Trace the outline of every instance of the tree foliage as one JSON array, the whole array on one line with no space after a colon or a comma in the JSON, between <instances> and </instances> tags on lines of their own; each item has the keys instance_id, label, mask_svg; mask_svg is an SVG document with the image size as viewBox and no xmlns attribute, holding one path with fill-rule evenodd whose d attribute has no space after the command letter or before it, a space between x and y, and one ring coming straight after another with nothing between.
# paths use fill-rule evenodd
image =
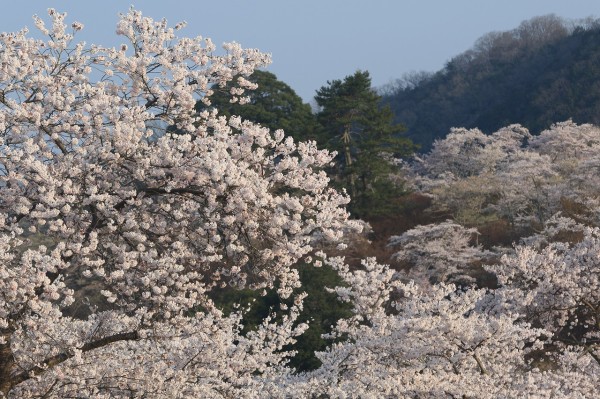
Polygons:
<instances>
[{"instance_id":1,"label":"tree foliage","mask_svg":"<svg viewBox=\"0 0 600 399\"><path fill-rule=\"evenodd\" d=\"M410 278L427 286L429 282L449 282L467 284L472 283L476 280L469 275L469 266L475 262L480 262L491 254L483 250L477 242L478 231L474 228L467 228L449 220L445 222L415 227L398 236L391 236L388 246L399 249L392 257L407 264ZM427 277L427 281L418 281L423 277Z\"/></svg>"},{"instance_id":2,"label":"tree foliage","mask_svg":"<svg viewBox=\"0 0 600 399\"><path fill-rule=\"evenodd\" d=\"M517 228L539 228L556 213L561 211L576 219L598 226L599 187L597 183L598 151L600 140L600 129L592 125L578 125L568 121L553 126L536 137L532 137L528 130L519 125L510 125L488 136L477 129L454 129L445 139L434 142L432 149L405 169L414 176L415 187L435 197L434 209L453 215L453 219L468 225L480 225L487 220L504 219Z\"/></svg>"},{"instance_id":3,"label":"tree foliage","mask_svg":"<svg viewBox=\"0 0 600 399\"><path fill-rule=\"evenodd\" d=\"M600 70L598 66L600 25L594 20L587 20L574 23L562 20L552 14L525 21L517 28L507 32L492 32L481 37L472 48L450 60L443 69L434 73L410 74L385 90L384 100L393 110L396 120L407 126L407 136L427 151L435 139L444 137L452 127L477 128L488 134L510 124L520 124L527 127L535 135L554 124L571 118L578 123L600 123L598 88Z\"/></svg>"},{"instance_id":4,"label":"tree foliage","mask_svg":"<svg viewBox=\"0 0 600 399\"><path fill-rule=\"evenodd\" d=\"M132 11L122 16L116 31L128 42L119 48L85 47L69 34L63 15L51 9L52 28L38 18L35 25L50 38L45 41L29 39L26 31L1 36L2 77L0 115L1 126L0 269L0 392L14 397L45 396L142 396L151 391L162 397L190 396L206 397L235 389L259 367L264 378L283 365L287 352L277 352L305 327L294 322L302 305L292 305L278 323L266 318L255 332L240 336L240 311L224 316L206 294L214 287L227 285L257 289L275 287L280 296L287 297L299 283L298 272L290 266L311 251L318 240L336 241L349 226L344 206L349 199L330 188L322 168L330 163L333 156L309 143L295 144L292 139L236 117L227 118L214 111L196 112L196 101L209 102L212 84L223 85L233 76L238 76L234 98L255 85L243 78L269 62L269 57L255 50L244 50L237 44L225 44L226 55L216 55L210 39L177 39L174 29ZM69 314L71 304L87 300L90 307L82 319ZM180 134L155 136L156 126L176 126ZM50 245L37 245L29 239L39 234L48 237Z\"/></svg>"},{"instance_id":5,"label":"tree foliage","mask_svg":"<svg viewBox=\"0 0 600 399\"><path fill-rule=\"evenodd\" d=\"M405 128L392 122L393 116L389 108L380 106L381 98L371 87L371 79L367 71L358 71L353 75L348 76L342 80L333 80L318 90L315 99L319 107L317 117L322 129L320 142L328 148L338 152L336 171L343 181L343 186L351 193L352 201L349 208L355 215L363 217L387 211L386 206L391 205L394 197L399 196L403 189L395 186L389 175L396 170L393 158L410 154L413 149L411 142L397 135Z\"/></svg>"},{"instance_id":6,"label":"tree foliage","mask_svg":"<svg viewBox=\"0 0 600 399\"><path fill-rule=\"evenodd\" d=\"M273 130L282 129L290 136L297 140L314 140L316 132L316 120L309 104L303 103L301 99L290 86L280 80L271 72L256 69L247 79L258 87L248 93L244 102L230 102L232 94L237 90L235 80L229 82L223 87L213 86L214 93L210 96L211 106L219 110L220 114L229 117L235 115L262 125ZM197 106L201 109L207 107L200 101Z\"/></svg>"}]
</instances>

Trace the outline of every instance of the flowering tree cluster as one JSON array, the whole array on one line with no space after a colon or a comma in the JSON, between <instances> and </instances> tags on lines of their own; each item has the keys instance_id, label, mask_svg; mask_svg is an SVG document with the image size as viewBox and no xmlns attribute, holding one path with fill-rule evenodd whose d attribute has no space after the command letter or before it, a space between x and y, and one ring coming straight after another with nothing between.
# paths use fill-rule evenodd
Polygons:
<instances>
[{"instance_id":1,"label":"flowering tree cluster","mask_svg":"<svg viewBox=\"0 0 600 399\"><path fill-rule=\"evenodd\" d=\"M574 278L584 266L579 266L577 271L562 273L562 278L554 282L563 291L553 292L548 284L528 293L526 284L511 285L523 269L538 267L539 273L553 273L557 263L548 263L542 271L539 267L545 252L526 251L504 258L502 265L495 269L505 285L495 290L471 288L462 291L453 285L437 284L423 289L412 283L401 283L397 273L371 259L364 262L364 270L350 271L340 259L329 259L349 286L336 288L339 297L354 304L354 317L339 321L334 334L345 339L319 355L324 364L295 387L308 395L325 393L331 397L345 397L350 392L359 397L453 398L460 397L483 398L525 397L538 398L556 397L565 398L581 398L598 396L600 383L599 351L596 332L588 332L587 346L579 342L562 341L561 348L547 365L532 361L551 344L556 345L559 341L556 327L552 322L541 325L534 319L535 313L525 309L543 296L549 298L539 305L558 314L564 313L575 314L577 297L598 308L598 299L588 291L589 285L600 288L597 281L575 291L566 301L563 294L578 283ZM571 304L570 310L557 309L566 302ZM588 252L593 252L589 243L583 245ZM575 246L571 251L581 253L580 246ZM585 303L579 299L579 306L586 307ZM543 281L546 277L538 277L537 281Z\"/></svg>"},{"instance_id":2,"label":"flowering tree cluster","mask_svg":"<svg viewBox=\"0 0 600 399\"><path fill-rule=\"evenodd\" d=\"M516 225L536 224L542 225L558 211L568 211L572 216L584 219L591 223L598 224L598 149L600 145L600 128L590 125L577 125L569 121L554 126L533 138L526 129L518 125L511 125L488 136L477 130L454 129L445 139L435 141L432 151L411 165L409 173L415 175L418 188L435 196L437 208L451 213L456 220L469 224L476 224L491 218L503 218Z\"/></svg>"},{"instance_id":3,"label":"flowering tree cluster","mask_svg":"<svg viewBox=\"0 0 600 399\"><path fill-rule=\"evenodd\" d=\"M255 86L244 78L270 61L263 53L227 43L221 56L209 40L180 38L162 21L154 21L133 10L121 18L117 31L128 42L118 48L86 47L72 37L82 24L65 25L65 15L50 9L51 27L36 17L36 26L48 39L30 39L25 31L0 36L0 398L93 398L436 397L596 397L600 384L598 260L600 232L562 218L530 241L538 245L520 248L491 268L501 282L498 289L461 288L442 282L424 287L401 281L402 275L372 259L364 260L362 269L351 270L343 260L315 251L319 242L343 243L343 233L360 231L360 224L347 219L348 197L330 188L324 171L335 155L318 149L313 142L301 143L237 117L220 117L218 110L197 112L196 101L209 102L213 85L230 87L232 101L244 102L244 91ZM289 346L308 326L297 322L305 294L274 310L253 331L243 331L244 305L226 315L208 296L217 287L273 289L286 298L301 289L295 263L310 256L317 267L325 263L337 271L346 284L330 289L354 308L352 316L337 321L330 336L335 343L317 355L323 365L314 371L298 373L288 366ZM469 241L474 231L449 222L418 228L391 241L403 246L398 254L419 263L431 262L441 277L485 253ZM524 150L519 140L527 136L522 128L510 127L489 138L471 132L477 139L467 151L480 166L467 166L459 150L446 158L455 167L436 166L432 156L423 163L438 178L446 167L458 179L492 172L500 165L510 165ZM580 240L552 244L556 231L569 228ZM540 143L539 159L551 159L551 145ZM498 157L480 155L479 140ZM593 153L578 170L593 170ZM551 358L545 363L535 363L549 347ZM549 167L548 179L564 172Z\"/></svg>"},{"instance_id":4,"label":"flowering tree cluster","mask_svg":"<svg viewBox=\"0 0 600 399\"><path fill-rule=\"evenodd\" d=\"M496 274L511 299L511 305L529 321L551 332L556 346L575 348L583 354L587 353L597 362L596 367L600 364L600 274L598 270L600 262L600 230L578 224L566 218L554 218L542 234L544 242L558 231L567 232L575 232L582 235L573 242L566 242L552 238L541 250L531 246L517 246L514 256L504 257L500 263L489 267Z\"/></svg>"},{"instance_id":5,"label":"flowering tree cluster","mask_svg":"<svg viewBox=\"0 0 600 399\"><path fill-rule=\"evenodd\" d=\"M312 250L315 240L338 241L344 229L352 228L344 207L349 198L331 189L322 168L330 163L333 155L317 149L313 143L295 143L280 131L274 132L238 118L221 118L216 111L198 113L194 107L199 100L209 103L211 85L224 85L238 75L237 84L231 89L232 101L244 101L243 91L254 87L243 77L268 64L270 57L255 50L244 50L237 43L224 44L225 55L217 55L210 39L178 39L165 21L156 22L133 10L121 18L117 30L127 43L118 48L86 47L72 38L82 24L65 25L65 15L50 9L51 27L46 28L42 19L34 19L47 41L29 38L26 31L0 35L0 254L0 392L13 397L44 396L116 396L150 392L171 397L170 388L198 397L248 384L258 370L264 379L286 356L278 351L302 328L291 325L298 310L294 307L275 329L269 322L249 336L240 337L240 314L222 316L205 294L217 285L261 289L275 286L284 298L300 283L292 264ZM72 309L83 302L90 305L75 319ZM179 134L159 133L174 124ZM189 383L196 388L181 388Z\"/></svg>"},{"instance_id":6,"label":"flowering tree cluster","mask_svg":"<svg viewBox=\"0 0 600 399\"><path fill-rule=\"evenodd\" d=\"M486 259L491 253L482 249L476 242L478 233L476 228L466 228L450 220L449 220L441 223L419 226L409 230L399 236L391 236L388 246L399 247L399 251L394 254L393 258L408 265L408 274L413 280L422 281L426 286L428 282L454 282L471 283L475 280L469 273L469 265Z\"/></svg>"}]
</instances>

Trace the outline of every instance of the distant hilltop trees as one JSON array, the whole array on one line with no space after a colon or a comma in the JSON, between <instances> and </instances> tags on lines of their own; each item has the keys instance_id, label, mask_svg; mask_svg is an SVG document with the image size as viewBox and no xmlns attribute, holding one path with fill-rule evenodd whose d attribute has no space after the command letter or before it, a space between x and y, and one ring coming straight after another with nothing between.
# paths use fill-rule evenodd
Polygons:
<instances>
[{"instance_id":1,"label":"distant hilltop trees","mask_svg":"<svg viewBox=\"0 0 600 399\"><path fill-rule=\"evenodd\" d=\"M472 48L448 61L443 69L435 73L421 72L412 72L384 88L382 92L385 101L392 109L397 120L407 127L406 135L426 151L436 138L444 137L454 127L479 128L488 134L511 123L523 124L535 135L555 123L571 118L576 123L600 123L600 21L591 18L575 22L566 20L553 15L547 15L524 21L516 29L504 32L491 32L478 39Z\"/></svg>"}]
</instances>

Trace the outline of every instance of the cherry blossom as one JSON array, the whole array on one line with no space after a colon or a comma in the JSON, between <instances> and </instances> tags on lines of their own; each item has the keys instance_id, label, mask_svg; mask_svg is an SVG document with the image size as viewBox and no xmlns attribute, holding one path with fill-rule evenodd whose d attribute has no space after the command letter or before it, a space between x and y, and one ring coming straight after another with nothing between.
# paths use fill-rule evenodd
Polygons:
<instances>
[{"instance_id":1,"label":"cherry blossom","mask_svg":"<svg viewBox=\"0 0 600 399\"><path fill-rule=\"evenodd\" d=\"M474 228L466 228L449 220L442 223L419 226L407 231L400 236L391 236L388 246L401 249L393 255L393 259L407 263L409 267L408 275L412 280L422 281L426 286L428 281L441 282L474 282L473 277L469 276L469 265L475 262L484 260L494 254L483 250L476 242L478 231Z\"/></svg>"},{"instance_id":2,"label":"cherry blossom","mask_svg":"<svg viewBox=\"0 0 600 399\"><path fill-rule=\"evenodd\" d=\"M224 316L206 296L215 285L259 289L275 287L284 298L300 285L294 263L311 251L318 240L339 241L344 231L360 229L360 225L347 220L348 197L330 188L323 168L329 165L334 155L316 148L314 143L295 143L281 131L274 132L238 118L225 119L215 111L197 113L196 101L210 102L211 89L237 77L236 97L254 86L242 77L269 63L269 55L231 43L223 45L225 55L219 55L209 38L179 38L165 21L153 21L134 9L121 17L116 30L126 42L118 48L89 47L75 41L65 22L66 15L49 9L51 28L36 16L35 25L48 40L35 40L25 31L0 35L0 187L0 392L11 397L64 397L73 394L98 397L126 397L150 394L163 397L249 396L244 392L268 389L268 378L284 366L288 354L280 350L305 328L293 324L302 302L279 318L268 319L257 331L241 336L240 313ZM73 23L73 33L83 26Z\"/></svg>"}]
</instances>

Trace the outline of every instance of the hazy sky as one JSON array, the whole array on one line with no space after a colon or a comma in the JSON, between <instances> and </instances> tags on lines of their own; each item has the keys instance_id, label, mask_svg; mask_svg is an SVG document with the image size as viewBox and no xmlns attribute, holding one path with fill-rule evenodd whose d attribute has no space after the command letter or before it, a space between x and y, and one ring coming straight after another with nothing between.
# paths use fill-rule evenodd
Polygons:
<instances>
[{"instance_id":1,"label":"hazy sky","mask_svg":"<svg viewBox=\"0 0 600 399\"><path fill-rule=\"evenodd\" d=\"M171 24L184 20L189 23L181 35L210 37L217 44L227 41L237 41L245 47L253 47L272 54L273 62L269 70L291 86L307 101L311 100L316 90L330 80L343 78L359 69L370 71L375 86L383 85L407 72L420 70L435 71L443 67L446 61L471 47L477 38L488 32L513 29L523 20L552 13L565 18L577 19L591 16L600 18L600 0L420 0L299 0L295 1L277 0L171 0L87 1L83 0L35 1L5 2L0 13L0 31L14 31L25 26L33 27L31 15L45 16L48 7L67 12L69 21L78 20L86 26L80 37L90 43L117 45L122 41L114 34L118 13L127 11L131 4L144 13L156 19L166 18Z\"/></svg>"}]
</instances>

